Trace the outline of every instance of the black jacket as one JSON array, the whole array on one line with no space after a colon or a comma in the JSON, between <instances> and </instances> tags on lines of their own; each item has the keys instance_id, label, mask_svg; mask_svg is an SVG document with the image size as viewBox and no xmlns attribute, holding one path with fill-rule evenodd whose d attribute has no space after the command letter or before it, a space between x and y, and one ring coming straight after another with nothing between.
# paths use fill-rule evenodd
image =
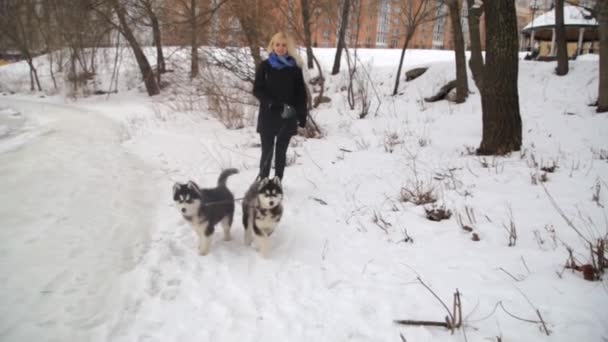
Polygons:
<instances>
[{"instance_id":1,"label":"black jacket","mask_svg":"<svg viewBox=\"0 0 608 342\"><path fill-rule=\"evenodd\" d=\"M260 102L257 125L257 132L266 135L270 134L274 135L281 134L295 135L297 132L297 124L304 128L307 117L307 100L306 87L304 82L302 70L298 67L285 67L279 70L272 67L267 59L260 63L256 70L255 80L253 90L253 94ZM283 109L283 104L287 104L293 106L297 113L296 117L288 119L281 118L281 113Z\"/></svg>"}]
</instances>

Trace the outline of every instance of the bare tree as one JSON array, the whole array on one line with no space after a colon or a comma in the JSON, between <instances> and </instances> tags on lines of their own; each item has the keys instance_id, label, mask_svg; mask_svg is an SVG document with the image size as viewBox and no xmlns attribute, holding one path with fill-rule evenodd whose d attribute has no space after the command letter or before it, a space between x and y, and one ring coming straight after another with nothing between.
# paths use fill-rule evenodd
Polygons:
<instances>
[{"instance_id":1,"label":"bare tree","mask_svg":"<svg viewBox=\"0 0 608 342\"><path fill-rule=\"evenodd\" d=\"M469 62L469 66L471 70L474 81L478 89L482 89L483 85L483 66L484 64L481 47L480 26L480 18L484 11L483 3L481 1L467 0L468 12L467 21L468 19L469 32L471 48L471 53Z\"/></svg>"},{"instance_id":2,"label":"bare tree","mask_svg":"<svg viewBox=\"0 0 608 342\"><path fill-rule=\"evenodd\" d=\"M556 75L561 76L568 74L568 54L567 47L566 34L564 22L564 0L555 0L555 29L557 52L557 60Z\"/></svg>"},{"instance_id":3,"label":"bare tree","mask_svg":"<svg viewBox=\"0 0 608 342\"><path fill-rule=\"evenodd\" d=\"M468 95L468 86L464 39L462 29L460 12L461 8L459 4L458 0L447 0L447 4L449 9L450 18L452 23L452 33L454 44L456 71L456 103L464 103Z\"/></svg>"},{"instance_id":4,"label":"bare tree","mask_svg":"<svg viewBox=\"0 0 608 342\"><path fill-rule=\"evenodd\" d=\"M166 23L174 26L178 29L188 33L187 37L190 48L190 77L193 78L199 75L199 48L204 39L204 35L206 27L213 19L228 0L209 1L195 0L174 0L174 6L164 8L167 17Z\"/></svg>"},{"instance_id":5,"label":"bare tree","mask_svg":"<svg viewBox=\"0 0 608 342\"><path fill-rule=\"evenodd\" d=\"M24 57L30 69L30 90L35 90L42 91L37 70L33 62L37 48L35 30L33 23L35 10L33 1L15 0L7 0L0 4L0 32Z\"/></svg>"},{"instance_id":6,"label":"bare tree","mask_svg":"<svg viewBox=\"0 0 608 342\"><path fill-rule=\"evenodd\" d=\"M305 46L307 58L307 65L308 69L314 69L314 56L312 38L312 27L315 25L319 15L326 6L325 0L300 0L300 17L291 14L292 8L288 6L281 6L277 7L281 12L283 18L290 18L295 17L292 22L280 22L280 26L290 26L290 33L299 41L303 41Z\"/></svg>"},{"instance_id":7,"label":"bare tree","mask_svg":"<svg viewBox=\"0 0 608 342\"><path fill-rule=\"evenodd\" d=\"M346 30L348 26L348 22L350 7L350 0L343 0L340 21L340 26L337 47L331 74L335 75L339 73L341 60L342 51L345 46L345 38Z\"/></svg>"},{"instance_id":8,"label":"bare tree","mask_svg":"<svg viewBox=\"0 0 608 342\"><path fill-rule=\"evenodd\" d=\"M60 36L60 43L63 48L58 55L58 70L63 71L64 50L68 55L69 70L66 74L72 88L72 94L76 95L81 86L86 92L86 83L94 77L96 66L96 57L99 47L108 43L110 34L119 30L120 25L114 22L113 8L108 2L85 0L49 0L53 9L54 16L57 22L57 32Z\"/></svg>"},{"instance_id":9,"label":"bare tree","mask_svg":"<svg viewBox=\"0 0 608 342\"><path fill-rule=\"evenodd\" d=\"M599 48L599 71L598 94L598 101L597 112L608 112L608 0L599 0L597 3L598 9L599 33L600 37Z\"/></svg>"},{"instance_id":10,"label":"bare tree","mask_svg":"<svg viewBox=\"0 0 608 342\"><path fill-rule=\"evenodd\" d=\"M191 70L190 77L195 78L199 73L199 59L198 50L199 46L198 35L198 27L197 12L198 6L196 0L190 0L188 11L188 18L190 31L191 45Z\"/></svg>"},{"instance_id":11,"label":"bare tree","mask_svg":"<svg viewBox=\"0 0 608 342\"><path fill-rule=\"evenodd\" d=\"M231 1L228 6L232 14L238 21L240 25L240 33L245 44L249 49L255 65L259 65L262 60L260 51L260 47L265 45L271 32L278 31L267 18L267 13L271 12L270 4L253 0L242 0L238 1Z\"/></svg>"},{"instance_id":12,"label":"bare tree","mask_svg":"<svg viewBox=\"0 0 608 342\"><path fill-rule=\"evenodd\" d=\"M394 88L392 95L397 95L401 76L401 72L406 51L413 36L420 25L438 18L437 14L439 9L443 5L442 1L430 0L410 1L412 0L399 0L398 3L401 23L405 29L405 38L397 71Z\"/></svg>"},{"instance_id":13,"label":"bare tree","mask_svg":"<svg viewBox=\"0 0 608 342\"><path fill-rule=\"evenodd\" d=\"M361 1L354 1L354 6L352 16L354 22L355 30L354 35L356 40L352 43L354 47L352 55L347 46L343 46L346 53L349 79L347 90L347 98L349 106L351 110L355 109L356 100L357 94L362 102L362 107L359 115L361 119L368 115L369 103L367 93L367 83L363 82L359 71L357 68L358 57L357 59L358 43L362 12L362 6ZM355 90L355 80L357 84L356 83L357 90Z\"/></svg>"},{"instance_id":14,"label":"bare tree","mask_svg":"<svg viewBox=\"0 0 608 342\"><path fill-rule=\"evenodd\" d=\"M313 69L314 65L313 56L312 44L311 33L311 12L312 8L309 0L300 0L302 19L304 36L304 40L306 48L307 60L307 65L308 69Z\"/></svg>"},{"instance_id":15,"label":"bare tree","mask_svg":"<svg viewBox=\"0 0 608 342\"><path fill-rule=\"evenodd\" d=\"M148 20L142 20L142 24L151 28L153 36L154 47L156 47L157 61L156 69L157 81L160 85L161 78L161 74L166 72L166 67L162 43L162 38L159 14L164 11L164 1L154 0L137 0L133 6L141 12L141 17Z\"/></svg>"},{"instance_id":16,"label":"bare tree","mask_svg":"<svg viewBox=\"0 0 608 342\"><path fill-rule=\"evenodd\" d=\"M153 96L160 93L160 88L148 60L134 34L127 19L127 14L123 4L118 0L110 0L110 4L116 15L119 21L120 25L119 24L120 31L127 41L131 48L140 69L148 95Z\"/></svg>"},{"instance_id":17,"label":"bare tree","mask_svg":"<svg viewBox=\"0 0 608 342\"><path fill-rule=\"evenodd\" d=\"M501 155L520 149L522 141L522 129L518 93L518 36L515 0L485 1L486 57L485 65L483 67L483 85L480 89L481 94L483 134L481 144L476 153L483 155Z\"/></svg>"},{"instance_id":18,"label":"bare tree","mask_svg":"<svg viewBox=\"0 0 608 342\"><path fill-rule=\"evenodd\" d=\"M54 62L53 59L53 53L58 44L57 35L53 33L57 31L53 21L52 8L50 2L52 1L48 1L41 4L39 13L34 12L38 29L41 38L44 45L44 50L48 57L49 63L49 71L53 84L54 89L57 90L58 86L53 67Z\"/></svg>"}]
</instances>

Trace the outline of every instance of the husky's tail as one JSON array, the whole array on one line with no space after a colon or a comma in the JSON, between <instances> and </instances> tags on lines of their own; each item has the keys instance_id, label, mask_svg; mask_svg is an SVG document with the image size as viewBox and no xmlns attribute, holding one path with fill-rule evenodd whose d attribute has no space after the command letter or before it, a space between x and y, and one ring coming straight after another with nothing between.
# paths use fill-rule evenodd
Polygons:
<instances>
[{"instance_id":1,"label":"husky's tail","mask_svg":"<svg viewBox=\"0 0 608 342\"><path fill-rule=\"evenodd\" d=\"M238 170L234 168L230 168L222 171L218 179L218 181L217 183L218 187L225 187L226 185L227 178L232 175L238 173Z\"/></svg>"}]
</instances>

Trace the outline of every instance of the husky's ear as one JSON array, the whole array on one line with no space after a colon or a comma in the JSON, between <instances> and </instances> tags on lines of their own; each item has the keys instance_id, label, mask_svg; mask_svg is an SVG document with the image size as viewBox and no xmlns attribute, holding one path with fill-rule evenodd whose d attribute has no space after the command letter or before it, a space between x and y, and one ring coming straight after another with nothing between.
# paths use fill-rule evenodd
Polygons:
<instances>
[{"instance_id":1,"label":"husky's ear","mask_svg":"<svg viewBox=\"0 0 608 342\"><path fill-rule=\"evenodd\" d=\"M281 185L281 179L279 177L275 176L272 180L273 183L280 187Z\"/></svg>"},{"instance_id":2,"label":"husky's ear","mask_svg":"<svg viewBox=\"0 0 608 342\"><path fill-rule=\"evenodd\" d=\"M187 186L188 188L197 192L200 192L200 190L198 186L195 182L190 180L187 184Z\"/></svg>"},{"instance_id":3,"label":"husky's ear","mask_svg":"<svg viewBox=\"0 0 608 342\"><path fill-rule=\"evenodd\" d=\"M175 195L182 185L183 184L181 184L177 182L176 182L173 187L173 193L174 197Z\"/></svg>"},{"instance_id":4,"label":"husky's ear","mask_svg":"<svg viewBox=\"0 0 608 342\"><path fill-rule=\"evenodd\" d=\"M266 177L267 178L263 178L258 184L258 189L261 189L267 185L269 181L270 180Z\"/></svg>"}]
</instances>

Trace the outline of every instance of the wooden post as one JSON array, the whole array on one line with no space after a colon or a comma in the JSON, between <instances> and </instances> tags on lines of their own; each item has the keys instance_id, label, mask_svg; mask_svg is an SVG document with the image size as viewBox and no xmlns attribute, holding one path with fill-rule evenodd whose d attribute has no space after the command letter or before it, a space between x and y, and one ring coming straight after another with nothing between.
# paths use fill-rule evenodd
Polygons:
<instances>
[{"instance_id":1,"label":"wooden post","mask_svg":"<svg viewBox=\"0 0 608 342\"><path fill-rule=\"evenodd\" d=\"M581 28L579 28L579 36L577 48L577 56L581 54L583 42L583 37L585 28L583 27Z\"/></svg>"},{"instance_id":2,"label":"wooden post","mask_svg":"<svg viewBox=\"0 0 608 342\"><path fill-rule=\"evenodd\" d=\"M530 41L530 51L533 52L534 46L534 39L535 35L535 31L534 28L531 32Z\"/></svg>"},{"instance_id":3,"label":"wooden post","mask_svg":"<svg viewBox=\"0 0 608 342\"><path fill-rule=\"evenodd\" d=\"M556 31L554 27L552 30L552 39L551 43L550 56L555 56L555 52L556 36Z\"/></svg>"}]
</instances>

